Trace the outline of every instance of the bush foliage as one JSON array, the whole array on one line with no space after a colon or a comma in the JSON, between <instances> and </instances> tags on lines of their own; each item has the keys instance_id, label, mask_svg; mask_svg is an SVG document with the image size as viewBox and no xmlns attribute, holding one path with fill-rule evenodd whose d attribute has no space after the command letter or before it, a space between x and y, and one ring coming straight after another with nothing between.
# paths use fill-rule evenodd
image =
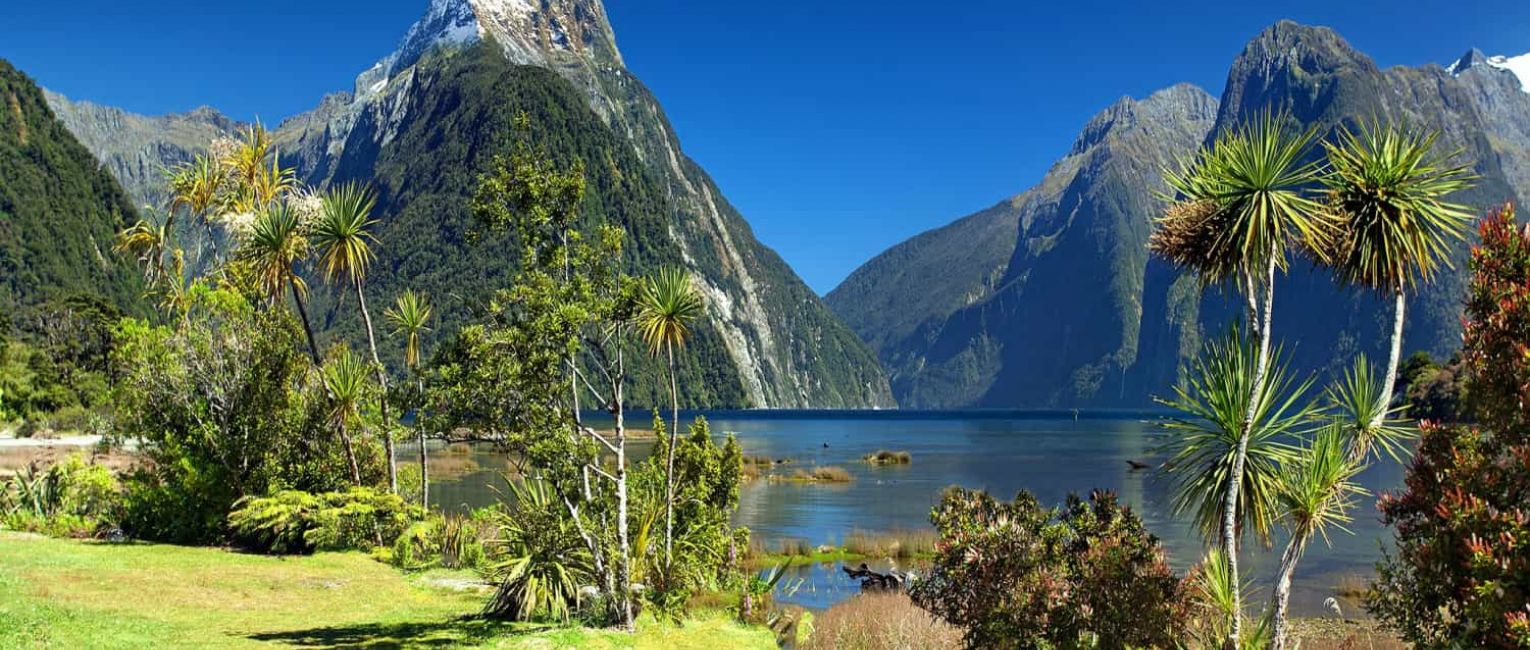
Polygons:
<instances>
[{"instance_id":1,"label":"bush foliage","mask_svg":"<svg viewBox=\"0 0 1530 650\"><path fill-rule=\"evenodd\" d=\"M407 504L399 496L364 487L355 487L348 490L315 495L295 490L284 490L268 497L247 497L240 500L229 517L229 526L236 542L252 550L277 554L305 554L319 551L362 550L393 545L423 513L415 506Z\"/></svg>"},{"instance_id":2,"label":"bush foliage","mask_svg":"<svg viewBox=\"0 0 1530 650\"><path fill-rule=\"evenodd\" d=\"M1086 500L1071 495L1063 509L1043 508L1032 494L1023 491L1010 503L997 501L985 492L951 488L930 516L941 538L929 576L916 582L912 594L914 601L951 624L964 628L968 647L999 648L1070 647L1096 641L1101 648L1170 647L1179 639L1183 618L1183 586L1167 564L1157 539L1146 532L1139 517L1117 503L1114 493L1096 491Z\"/></svg>"},{"instance_id":3,"label":"bush foliage","mask_svg":"<svg viewBox=\"0 0 1530 650\"><path fill-rule=\"evenodd\" d=\"M1368 601L1369 609L1407 640L1424 647L1524 648L1530 645L1530 547L1522 541L1530 538L1530 229L1516 222L1510 207L1480 223L1480 243L1473 251L1462 359L1470 411L1477 425L1427 425L1401 494L1385 494L1379 504L1384 520L1396 530L1396 549L1379 564L1379 580Z\"/></svg>"}]
</instances>

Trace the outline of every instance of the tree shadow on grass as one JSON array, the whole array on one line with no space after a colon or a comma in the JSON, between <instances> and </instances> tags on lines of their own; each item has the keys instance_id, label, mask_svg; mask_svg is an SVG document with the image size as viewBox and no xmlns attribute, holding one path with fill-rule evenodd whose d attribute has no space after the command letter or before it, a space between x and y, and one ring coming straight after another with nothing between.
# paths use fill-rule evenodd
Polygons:
<instances>
[{"instance_id":1,"label":"tree shadow on grass","mask_svg":"<svg viewBox=\"0 0 1530 650\"><path fill-rule=\"evenodd\" d=\"M377 623L362 623L277 632L261 633L249 635L250 639L306 648L364 648L371 649L437 647L451 647L482 644L496 637L530 634L552 628L541 625L490 620L473 617L461 617L442 621L423 621L387 624Z\"/></svg>"}]
</instances>

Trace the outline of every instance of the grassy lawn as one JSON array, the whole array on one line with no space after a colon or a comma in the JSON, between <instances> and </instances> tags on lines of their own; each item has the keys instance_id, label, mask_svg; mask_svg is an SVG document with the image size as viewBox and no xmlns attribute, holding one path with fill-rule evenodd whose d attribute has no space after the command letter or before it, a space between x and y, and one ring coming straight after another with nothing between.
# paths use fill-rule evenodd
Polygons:
<instances>
[{"instance_id":1,"label":"grassy lawn","mask_svg":"<svg viewBox=\"0 0 1530 650\"><path fill-rule=\"evenodd\" d=\"M284 558L239 554L216 549L143 544L111 545L0 532L0 648L102 648L191 647L207 648L272 646L389 648L430 646L509 648L776 648L769 631L737 625L724 615L706 616L675 627L644 619L637 634L472 620L486 596L440 585L447 582L429 574L409 576L356 552Z\"/></svg>"}]
</instances>

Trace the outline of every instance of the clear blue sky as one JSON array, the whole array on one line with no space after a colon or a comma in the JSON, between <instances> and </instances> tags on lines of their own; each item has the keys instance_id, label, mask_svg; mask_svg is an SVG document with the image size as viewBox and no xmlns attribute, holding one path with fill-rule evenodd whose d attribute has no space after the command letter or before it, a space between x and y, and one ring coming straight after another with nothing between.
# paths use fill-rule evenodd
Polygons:
<instances>
[{"instance_id":1,"label":"clear blue sky","mask_svg":"<svg viewBox=\"0 0 1530 650\"><path fill-rule=\"evenodd\" d=\"M1381 65L1447 63L1472 45L1492 54L1530 53L1530 1L1426 2L1090 2L831 0L764 2L705 0L606 0L627 65L659 96L688 152L705 166L754 227L817 290L825 293L862 262L899 240L983 208L1036 182L1090 116L1123 94L1137 96L1185 80L1219 95L1229 63L1249 38L1279 17L1332 26ZM354 75L388 52L427 5L427 0L268 0L257 2L74 0L66 2L6 0L0 3L0 55L64 94L148 113L183 111L207 103L239 119L277 120L312 107L323 93L348 88Z\"/></svg>"}]
</instances>

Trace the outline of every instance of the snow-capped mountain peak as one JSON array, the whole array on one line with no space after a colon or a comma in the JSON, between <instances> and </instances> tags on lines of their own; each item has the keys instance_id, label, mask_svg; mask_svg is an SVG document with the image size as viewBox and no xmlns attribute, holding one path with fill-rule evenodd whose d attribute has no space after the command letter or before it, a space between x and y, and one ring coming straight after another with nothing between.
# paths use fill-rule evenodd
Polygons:
<instances>
[{"instance_id":1,"label":"snow-capped mountain peak","mask_svg":"<svg viewBox=\"0 0 1530 650\"><path fill-rule=\"evenodd\" d=\"M390 77L413 64L433 48L465 45L492 36L502 47L510 60L519 64L544 65L568 59L588 59L603 65L621 66L621 58L603 6L599 0L433 0L425 13L408 31L396 51L381 62Z\"/></svg>"},{"instance_id":2,"label":"snow-capped mountain peak","mask_svg":"<svg viewBox=\"0 0 1530 650\"><path fill-rule=\"evenodd\" d=\"M1501 55L1491 56L1484 55L1481 51L1474 48L1468 52L1446 69L1453 75L1458 75L1474 67L1484 66L1507 71L1514 75L1525 92L1530 93L1530 53L1510 57Z\"/></svg>"}]
</instances>

